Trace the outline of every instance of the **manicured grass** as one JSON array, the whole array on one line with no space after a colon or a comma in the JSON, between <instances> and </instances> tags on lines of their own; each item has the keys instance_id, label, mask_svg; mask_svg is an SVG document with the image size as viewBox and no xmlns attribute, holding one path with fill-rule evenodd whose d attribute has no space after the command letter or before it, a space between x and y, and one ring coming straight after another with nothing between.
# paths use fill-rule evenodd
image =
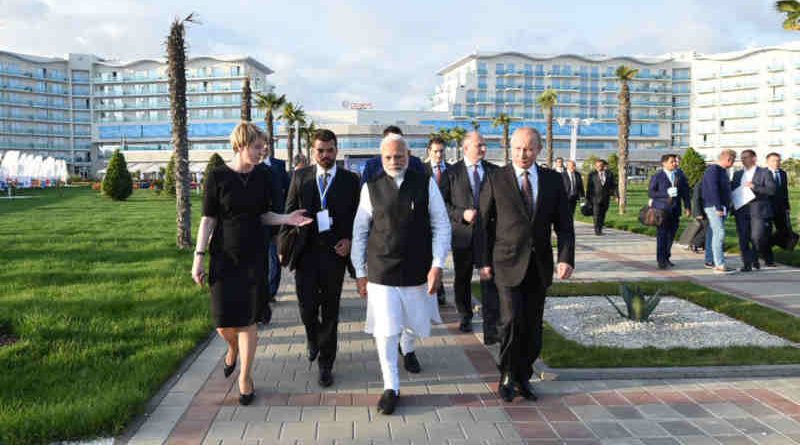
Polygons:
<instances>
[{"instance_id":1,"label":"manicured grass","mask_svg":"<svg viewBox=\"0 0 800 445\"><path fill-rule=\"evenodd\" d=\"M777 364L800 363L800 349L792 347L739 347L695 349L681 348L662 349L652 348L629 349L610 347L585 346L565 338L545 323L542 358L549 366L556 368L624 367L650 366L657 367ZM711 310L724 314L767 332L800 343L800 319L778 311L688 282L644 282L631 283L650 293L662 288L662 295L679 297ZM548 297L565 298L570 296L619 295L619 283L605 282L590 283L556 283L548 291ZM480 295L479 286L473 284L474 295Z\"/></svg>"},{"instance_id":2,"label":"manicured grass","mask_svg":"<svg viewBox=\"0 0 800 445\"><path fill-rule=\"evenodd\" d=\"M606 219L606 226L651 236L656 236L656 228L642 225L638 220L638 213L641 207L647 204L648 200L646 183L629 184L628 193L628 206L626 215L618 215L618 204L612 200ZM735 224L735 220L732 216L726 219L726 229L725 248L729 253L738 255L738 241ZM778 248L774 248L776 262L800 267L800 248L787 252ZM797 224L800 217L800 190L790 189L793 227L796 232L800 229ZM576 209L575 217L577 221L592 223L592 218L581 215L579 209ZM678 237L691 219L682 216Z\"/></svg>"},{"instance_id":3,"label":"manicured grass","mask_svg":"<svg viewBox=\"0 0 800 445\"><path fill-rule=\"evenodd\" d=\"M19 342L0 348L0 444L50 443L59 440L112 436L122 431L188 354L211 331L207 293L190 282L191 252L179 252L175 247L175 198L159 197L148 191L136 191L127 202L113 202L86 188L19 192L39 198L0 202L0 324L8 323ZM199 214L199 199L193 206L195 224Z\"/></svg>"}]
</instances>

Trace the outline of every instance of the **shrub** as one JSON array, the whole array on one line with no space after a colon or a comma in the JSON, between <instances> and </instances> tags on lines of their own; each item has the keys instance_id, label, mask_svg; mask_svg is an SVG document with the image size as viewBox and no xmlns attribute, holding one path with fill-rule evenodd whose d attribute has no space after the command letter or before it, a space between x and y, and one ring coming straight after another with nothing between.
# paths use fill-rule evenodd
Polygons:
<instances>
[{"instance_id":1,"label":"shrub","mask_svg":"<svg viewBox=\"0 0 800 445\"><path fill-rule=\"evenodd\" d=\"M203 181L203 185L205 185L205 182L210 175L211 171L220 166L224 165L225 163L221 156L217 153L213 153L209 160L206 168L204 174Z\"/></svg>"},{"instance_id":2,"label":"shrub","mask_svg":"<svg viewBox=\"0 0 800 445\"><path fill-rule=\"evenodd\" d=\"M627 313L624 313L608 296L604 296L612 305L622 317L635 321L648 321L650 316L656 307L660 302L660 290L654 295L648 298L644 294L640 287L631 287L623 283L620 287L621 296L625 302Z\"/></svg>"},{"instance_id":3,"label":"shrub","mask_svg":"<svg viewBox=\"0 0 800 445\"><path fill-rule=\"evenodd\" d=\"M703 156L696 152L693 148L689 147L681 158L680 167L686 175L690 186L694 187L702 178L706 168L706 164Z\"/></svg>"},{"instance_id":4,"label":"shrub","mask_svg":"<svg viewBox=\"0 0 800 445\"><path fill-rule=\"evenodd\" d=\"M125 200L132 194L133 188L132 178L123 155L119 150L116 150L109 161L106 174L102 182L102 193L107 196L116 201Z\"/></svg>"}]
</instances>

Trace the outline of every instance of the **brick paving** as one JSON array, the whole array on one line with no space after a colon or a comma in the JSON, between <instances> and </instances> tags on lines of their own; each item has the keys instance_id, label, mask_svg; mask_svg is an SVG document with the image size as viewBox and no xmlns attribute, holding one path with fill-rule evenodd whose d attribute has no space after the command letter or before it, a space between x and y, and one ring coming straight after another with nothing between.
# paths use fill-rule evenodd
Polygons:
<instances>
[{"instance_id":1,"label":"brick paving","mask_svg":"<svg viewBox=\"0 0 800 445\"><path fill-rule=\"evenodd\" d=\"M225 380L221 370L226 345L216 337L174 385L128 442L132 444L332 444L526 444L553 445L628 444L653 445L704 444L769 444L800 443L800 378L751 379L746 376L729 379L560 381L534 382L541 399L534 403L516 399L512 405L499 401L495 394L498 376L493 357L497 350L482 346L479 333L462 335L457 329L457 315L451 304L442 313L445 324L434 327L432 337L420 343L417 352L424 370L416 376L401 370L401 403L393 416L378 415L374 407L383 388L372 338L362 332L365 302L357 297L352 280L346 279L340 321L339 350L334 370L335 384L329 388L318 387L316 363L310 366L306 359L304 335L291 285L292 277L286 273L270 327L260 330L254 377L258 396L252 406L239 407L236 374ZM577 280L656 279L691 279L699 282L713 278L702 268L702 256L674 248L673 260L678 266L667 274L655 268L653 239L611 230L603 237L592 236L588 225L578 224ZM800 310L800 302L771 293L769 283L780 283L792 296L800 296L800 278L784 267L745 276L760 283L758 295L740 295L790 311ZM749 292L736 281L742 278L726 277L725 285Z\"/></svg>"}]
</instances>

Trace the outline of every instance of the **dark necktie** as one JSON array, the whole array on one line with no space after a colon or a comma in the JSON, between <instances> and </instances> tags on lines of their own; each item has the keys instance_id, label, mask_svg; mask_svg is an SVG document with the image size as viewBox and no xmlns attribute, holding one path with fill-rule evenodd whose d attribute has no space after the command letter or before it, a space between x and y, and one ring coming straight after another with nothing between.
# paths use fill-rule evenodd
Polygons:
<instances>
[{"instance_id":1,"label":"dark necktie","mask_svg":"<svg viewBox=\"0 0 800 445\"><path fill-rule=\"evenodd\" d=\"M525 207L529 217L531 217L533 213L533 197L530 180L529 179L529 171L526 169L523 173L522 184L522 193L525 203Z\"/></svg>"},{"instance_id":2,"label":"dark necktie","mask_svg":"<svg viewBox=\"0 0 800 445\"><path fill-rule=\"evenodd\" d=\"M437 184L440 184L441 180L441 166L437 164L436 167L436 180Z\"/></svg>"},{"instance_id":3,"label":"dark necktie","mask_svg":"<svg viewBox=\"0 0 800 445\"><path fill-rule=\"evenodd\" d=\"M775 171L774 173L776 186L780 186L780 175L779 171Z\"/></svg>"},{"instance_id":4,"label":"dark necktie","mask_svg":"<svg viewBox=\"0 0 800 445\"><path fill-rule=\"evenodd\" d=\"M479 201L479 194L481 182L480 176L478 170L478 165L475 163L473 173L473 181L474 185L473 190L473 204L475 209L478 209Z\"/></svg>"},{"instance_id":5,"label":"dark necktie","mask_svg":"<svg viewBox=\"0 0 800 445\"><path fill-rule=\"evenodd\" d=\"M320 180L321 184L320 191L321 204L324 209L326 206L326 197L327 199L326 193L325 193L328 186L329 177L329 173L325 172L321 177Z\"/></svg>"},{"instance_id":6,"label":"dark necktie","mask_svg":"<svg viewBox=\"0 0 800 445\"><path fill-rule=\"evenodd\" d=\"M574 173L570 172L569 175L570 180L570 184L569 195L572 196L575 194L574 189Z\"/></svg>"}]
</instances>

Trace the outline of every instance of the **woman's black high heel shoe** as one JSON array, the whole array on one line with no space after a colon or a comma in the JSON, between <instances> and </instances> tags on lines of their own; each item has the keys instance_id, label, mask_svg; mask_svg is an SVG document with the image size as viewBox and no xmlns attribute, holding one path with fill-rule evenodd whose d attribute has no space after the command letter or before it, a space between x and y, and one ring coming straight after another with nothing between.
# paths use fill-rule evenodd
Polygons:
<instances>
[{"instance_id":1,"label":"woman's black high heel shoe","mask_svg":"<svg viewBox=\"0 0 800 445\"><path fill-rule=\"evenodd\" d=\"M240 405L246 406L251 404L255 397L255 394L254 383L252 379L250 379L251 387L251 392L248 394L244 394L240 393L239 400Z\"/></svg>"},{"instance_id":2,"label":"woman's black high heel shoe","mask_svg":"<svg viewBox=\"0 0 800 445\"><path fill-rule=\"evenodd\" d=\"M236 367L236 358L234 355L234 360L233 364L229 365L224 361L224 365L223 370L225 378L228 378L234 371Z\"/></svg>"}]
</instances>

